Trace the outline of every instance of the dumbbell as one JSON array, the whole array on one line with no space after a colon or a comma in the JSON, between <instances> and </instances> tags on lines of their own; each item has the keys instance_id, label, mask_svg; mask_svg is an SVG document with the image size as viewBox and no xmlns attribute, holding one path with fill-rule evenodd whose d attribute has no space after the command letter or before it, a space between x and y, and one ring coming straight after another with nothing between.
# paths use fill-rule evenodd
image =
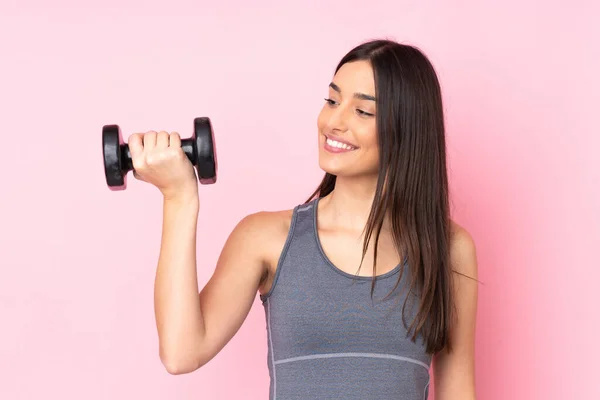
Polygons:
<instances>
[{"instance_id":1,"label":"dumbbell","mask_svg":"<svg viewBox=\"0 0 600 400\"><path fill-rule=\"evenodd\" d=\"M201 184L212 184L216 182L218 168L216 154L216 146L210 118L205 117L194 118L193 126L194 130L193 137L181 140L181 147L188 158L195 167L198 173L198 178ZM102 131L102 140L105 176L108 187L112 190L125 190L127 185L126 176L128 172L133 170L132 159L128 144L124 143L119 125L104 125Z\"/></svg>"}]
</instances>

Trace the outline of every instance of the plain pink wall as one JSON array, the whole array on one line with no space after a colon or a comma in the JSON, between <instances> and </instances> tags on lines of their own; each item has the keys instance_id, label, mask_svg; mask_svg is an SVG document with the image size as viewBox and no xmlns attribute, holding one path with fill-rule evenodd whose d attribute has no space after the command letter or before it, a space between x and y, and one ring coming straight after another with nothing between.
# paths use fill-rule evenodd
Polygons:
<instances>
[{"instance_id":1,"label":"plain pink wall","mask_svg":"<svg viewBox=\"0 0 600 400\"><path fill-rule=\"evenodd\" d=\"M258 300L241 330L220 354L199 372L175 377L167 374L159 361L153 310L153 283L160 238L161 199L156 189L130 179L127 192L111 193L104 183L100 135L103 124L120 123L126 137L135 131L175 130L188 137L195 116L210 116L215 127L220 172L218 185L200 188L201 204L198 239L200 286L208 280L225 239L240 217L255 211L289 208L307 198L323 174L317 165L316 118L335 64L350 47L370 38L387 37L420 46L436 64L443 86L447 115L454 216L477 240L481 279L477 334L477 390L479 399L600 399L597 381L600 230L599 116L600 96L599 7L592 2L473 1L334 1L292 2L108 1L83 3L74 1L1 2L0 9L1 202L0 213L0 399L267 399L268 388L264 313Z\"/></svg>"}]
</instances>

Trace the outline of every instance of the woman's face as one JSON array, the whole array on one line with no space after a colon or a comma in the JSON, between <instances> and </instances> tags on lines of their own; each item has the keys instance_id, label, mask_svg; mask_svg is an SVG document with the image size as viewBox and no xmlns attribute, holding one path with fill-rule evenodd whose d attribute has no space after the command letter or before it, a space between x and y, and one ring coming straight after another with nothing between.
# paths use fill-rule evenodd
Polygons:
<instances>
[{"instance_id":1,"label":"woman's face","mask_svg":"<svg viewBox=\"0 0 600 400\"><path fill-rule=\"evenodd\" d=\"M319 139L319 165L324 171L337 176L354 176L377 175L378 167L378 149L376 129L376 109L374 76L370 63L366 61L357 61L343 65L335 75L329 87L329 95L317 119Z\"/></svg>"}]
</instances>

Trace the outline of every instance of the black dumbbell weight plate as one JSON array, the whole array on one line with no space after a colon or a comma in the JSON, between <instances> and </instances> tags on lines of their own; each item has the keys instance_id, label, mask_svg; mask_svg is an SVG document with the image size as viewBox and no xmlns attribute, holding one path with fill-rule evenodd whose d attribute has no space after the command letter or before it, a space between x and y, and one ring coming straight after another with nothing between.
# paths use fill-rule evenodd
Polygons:
<instances>
[{"instance_id":1,"label":"black dumbbell weight plate","mask_svg":"<svg viewBox=\"0 0 600 400\"><path fill-rule=\"evenodd\" d=\"M198 178L202 184L211 184L216 183L218 166L216 152L216 145L214 137L214 133L209 118L205 117L194 118L194 127L197 155L196 153Z\"/></svg>"},{"instance_id":2,"label":"black dumbbell weight plate","mask_svg":"<svg viewBox=\"0 0 600 400\"><path fill-rule=\"evenodd\" d=\"M123 173L121 156L122 146L124 143L119 126L117 125L104 125L102 132L103 152L105 176L107 184L111 190L122 190L126 188L126 175Z\"/></svg>"}]
</instances>

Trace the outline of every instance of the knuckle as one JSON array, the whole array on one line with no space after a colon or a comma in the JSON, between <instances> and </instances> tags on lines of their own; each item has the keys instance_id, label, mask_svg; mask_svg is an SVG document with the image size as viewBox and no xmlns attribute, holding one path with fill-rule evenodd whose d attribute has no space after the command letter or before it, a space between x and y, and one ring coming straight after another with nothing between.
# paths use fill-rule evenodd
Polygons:
<instances>
[{"instance_id":1,"label":"knuckle","mask_svg":"<svg viewBox=\"0 0 600 400\"><path fill-rule=\"evenodd\" d=\"M152 139L156 138L157 134L157 133L153 131L148 131L144 136L144 140Z\"/></svg>"},{"instance_id":2,"label":"knuckle","mask_svg":"<svg viewBox=\"0 0 600 400\"><path fill-rule=\"evenodd\" d=\"M152 152L154 153L148 154L148 155L146 159L146 164L149 166L156 166L162 163L163 157L164 157L162 153Z\"/></svg>"},{"instance_id":3,"label":"knuckle","mask_svg":"<svg viewBox=\"0 0 600 400\"><path fill-rule=\"evenodd\" d=\"M146 163L148 166L152 166L156 164L155 156L151 154L149 154L146 158Z\"/></svg>"},{"instance_id":4,"label":"knuckle","mask_svg":"<svg viewBox=\"0 0 600 400\"><path fill-rule=\"evenodd\" d=\"M164 144L164 143L168 144L169 140L169 136L168 132L164 131L161 131L158 136L159 137L161 142Z\"/></svg>"},{"instance_id":5,"label":"knuckle","mask_svg":"<svg viewBox=\"0 0 600 400\"><path fill-rule=\"evenodd\" d=\"M144 158L140 157L136 157L132 159L132 165L135 170L139 172L145 170L146 166L146 162L145 162Z\"/></svg>"},{"instance_id":6,"label":"knuckle","mask_svg":"<svg viewBox=\"0 0 600 400\"><path fill-rule=\"evenodd\" d=\"M180 158L180 153L178 150L178 148L172 147L170 147L166 152L169 158L173 159L177 159Z\"/></svg>"}]
</instances>

